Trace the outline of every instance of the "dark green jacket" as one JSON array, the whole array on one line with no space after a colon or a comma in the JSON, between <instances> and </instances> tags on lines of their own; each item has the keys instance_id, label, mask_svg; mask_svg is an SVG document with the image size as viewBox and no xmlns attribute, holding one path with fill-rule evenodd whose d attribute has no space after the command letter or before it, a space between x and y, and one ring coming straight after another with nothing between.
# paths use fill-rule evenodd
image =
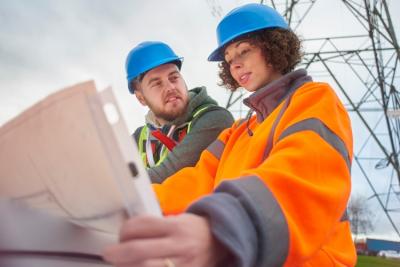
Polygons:
<instances>
[{"instance_id":1,"label":"dark green jacket","mask_svg":"<svg viewBox=\"0 0 400 267\"><path fill-rule=\"evenodd\" d=\"M198 87L193 89L189 90L189 104L186 113L177 118L168 125L164 126L163 132L172 125L176 126L175 133L186 127L192 119L193 115L201 106L208 105L209 107L193 120L190 131L184 138L168 155L162 163L147 170L153 183L161 183L168 177L184 167L193 166L198 160L202 151L213 141L214 141L222 130L231 126L234 120L229 111L222 107L218 106L217 102L208 95L205 87ZM152 119L154 116L150 110L146 117L146 123L158 128ZM134 134L135 140L138 143L142 127L137 128ZM178 140L178 134L174 134L173 139ZM159 144L157 149L161 149L161 144Z\"/></svg>"}]
</instances>

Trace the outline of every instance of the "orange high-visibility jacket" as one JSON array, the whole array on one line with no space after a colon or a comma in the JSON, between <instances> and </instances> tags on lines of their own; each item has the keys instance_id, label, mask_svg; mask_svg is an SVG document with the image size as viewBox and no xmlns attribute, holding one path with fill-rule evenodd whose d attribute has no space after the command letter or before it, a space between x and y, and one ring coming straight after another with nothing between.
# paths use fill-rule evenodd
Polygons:
<instances>
[{"instance_id":1,"label":"orange high-visibility jacket","mask_svg":"<svg viewBox=\"0 0 400 267\"><path fill-rule=\"evenodd\" d=\"M169 178L161 185L153 185L164 214L176 214L184 211L196 201L201 202L204 196L211 202L203 204L210 209L224 209L222 200L217 197L228 196L235 200L248 216L257 235L257 259L253 266L355 266L356 256L345 211L351 188L350 173L352 154L352 135L349 117L341 102L328 84L312 82L305 70L299 70L286 75L252 94L244 103L257 113L247 121L235 123L231 128L227 129L203 152L199 161L195 167L184 169ZM219 236L214 232L224 245L228 246L236 238ZM212 202L213 195L217 198ZM236 209L231 209L232 215ZM202 210L198 213L208 213ZM225 208L229 210L228 203Z\"/></svg>"}]
</instances>

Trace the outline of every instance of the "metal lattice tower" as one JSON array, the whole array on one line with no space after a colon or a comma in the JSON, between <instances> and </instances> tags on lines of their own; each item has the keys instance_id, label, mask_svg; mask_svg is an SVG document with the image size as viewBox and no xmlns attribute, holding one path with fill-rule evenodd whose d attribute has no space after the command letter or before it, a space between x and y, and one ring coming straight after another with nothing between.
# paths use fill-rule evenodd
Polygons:
<instances>
[{"instance_id":1,"label":"metal lattice tower","mask_svg":"<svg viewBox=\"0 0 400 267\"><path fill-rule=\"evenodd\" d=\"M400 225L400 189L399 185L400 179L399 154L400 150L400 94L398 90L400 52L387 4L384 0L366 1L368 0L356 1L341 0L342 2L358 21L363 31L358 35L320 38L321 39L306 40L306 42L317 42L319 47L317 51L306 53L304 63L305 68L329 75L335 86L341 92L347 108L352 114L353 127L358 126L353 131L359 145L355 146L354 161L358 172L364 177L372 192L372 198L376 199L396 233L400 237L399 229ZM368 133L364 135L359 132Z\"/></svg>"},{"instance_id":2,"label":"metal lattice tower","mask_svg":"<svg viewBox=\"0 0 400 267\"><path fill-rule=\"evenodd\" d=\"M362 177L367 186L372 192L371 200L374 199L382 209L387 219L400 238L400 169L399 164L400 142L400 107L399 74L400 52L389 10L388 1L382 0L334 0L354 18L354 23L359 27L356 34L341 36L324 36L320 38L307 39L307 35L302 37L307 50L301 67L305 68L316 80L329 82L336 90L349 112L352 120L355 145L352 175ZM277 1L260 1L279 10L289 23L291 28L296 31L303 21L313 16L311 10L319 0L283 0ZM234 108L245 94L242 90L231 94L226 105L235 114L239 111Z\"/></svg>"}]
</instances>

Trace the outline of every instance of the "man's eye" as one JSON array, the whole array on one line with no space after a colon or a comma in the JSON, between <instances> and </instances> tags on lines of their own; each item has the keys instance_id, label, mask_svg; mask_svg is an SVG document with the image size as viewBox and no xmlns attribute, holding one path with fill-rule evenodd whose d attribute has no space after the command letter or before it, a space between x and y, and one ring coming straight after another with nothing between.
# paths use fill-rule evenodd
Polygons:
<instances>
[{"instance_id":1,"label":"man's eye","mask_svg":"<svg viewBox=\"0 0 400 267\"><path fill-rule=\"evenodd\" d=\"M160 81L152 83L151 87L157 87L161 86L161 82Z\"/></svg>"},{"instance_id":2,"label":"man's eye","mask_svg":"<svg viewBox=\"0 0 400 267\"><path fill-rule=\"evenodd\" d=\"M176 82L179 78L179 76L172 76L170 79L171 82Z\"/></svg>"}]
</instances>

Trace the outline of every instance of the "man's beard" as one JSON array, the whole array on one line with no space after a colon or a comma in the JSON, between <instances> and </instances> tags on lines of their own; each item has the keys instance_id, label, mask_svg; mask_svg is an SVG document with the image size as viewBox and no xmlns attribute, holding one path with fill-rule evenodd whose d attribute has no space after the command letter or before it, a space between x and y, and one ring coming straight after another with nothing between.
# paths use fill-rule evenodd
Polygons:
<instances>
[{"instance_id":1,"label":"man's beard","mask_svg":"<svg viewBox=\"0 0 400 267\"><path fill-rule=\"evenodd\" d=\"M189 102L188 100L185 105L180 109L178 110L176 109L170 112L165 112L154 109L152 109L153 112L156 117L164 120L170 122L174 121L176 119L186 113Z\"/></svg>"}]
</instances>

